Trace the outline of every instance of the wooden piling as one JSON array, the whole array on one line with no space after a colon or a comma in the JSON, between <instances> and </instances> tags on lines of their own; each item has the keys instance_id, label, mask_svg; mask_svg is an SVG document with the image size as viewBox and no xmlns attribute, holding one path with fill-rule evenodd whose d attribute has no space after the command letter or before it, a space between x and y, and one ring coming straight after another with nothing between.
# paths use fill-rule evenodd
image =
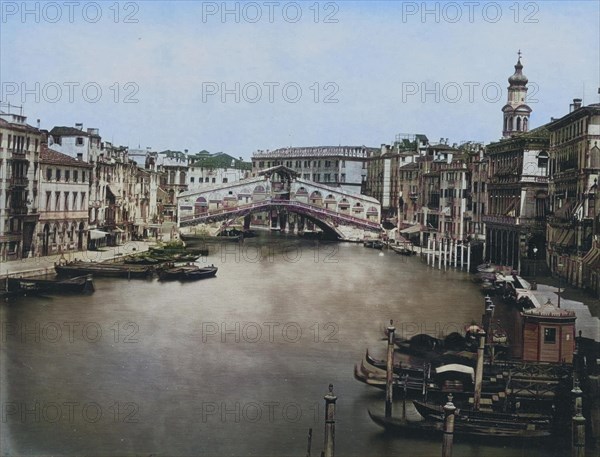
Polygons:
<instances>
[{"instance_id":1,"label":"wooden piling","mask_svg":"<svg viewBox=\"0 0 600 457\"><path fill-rule=\"evenodd\" d=\"M479 343L477 353L477 363L475 377L475 382L474 401L473 408L476 412L480 407L481 395L483 372L484 352L486 335L485 331L481 331L477 333L479 339Z\"/></svg>"},{"instance_id":2,"label":"wooden piling","mask_svg":"<svg viewBox=\"0 0 600 457\"><path fill-rule=\"evenodd\" d=\"M334 457L335 447L335 405L337 398L333 392L333 384L329 384L329 392L324 397L326 406L325 417L325 425L324 448L323 453L324 457Z\"/></svg>"},{"instance_id":3,"label":"wooden piling","mask_svg":"<svg viewBox=\"0 0 600 457\"><path fill-rule=\"evenodd\" d=\"M387 329L388 333L388 338L386 368L386 391L385 414L385 418L391 418L392 414L393 398L393 371L394 349L395 328L393 325L393 320L390 320L390 324Z\"/></svg>"},{"instance_id":4,"label":"wooden piling","mask_svg":"<svg viewBox=\"0 0 600 457\"><path fill-rule=\"evenodd\" d=\"M444 427L442 449L442 457L452 457L452 456L454 425L455 414L456 408L452 402L452 393L448 397L448 401L444 407L444 416L445 414Z\"/></svg>"},{"instance_id":5,"label":"wooden piling","mask_svg":"<svg viewBox=\"0 0 600 457\"><path fill-rule=\"evenodd\" d=\"M582 392L579 387L579 383L576 379L574 388L571 392L574 399L574 415L572 419L572 457L585 457L585 419L582 413Z\"/></svg>"}]
</instances>

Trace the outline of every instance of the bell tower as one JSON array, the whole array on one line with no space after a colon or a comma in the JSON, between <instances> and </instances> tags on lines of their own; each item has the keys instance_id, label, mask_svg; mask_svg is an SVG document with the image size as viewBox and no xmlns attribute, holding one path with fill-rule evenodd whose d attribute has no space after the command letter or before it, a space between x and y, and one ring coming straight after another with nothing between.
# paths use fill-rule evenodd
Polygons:
<instances>
[{"instance_id":1,"label":"bell tower","mask_svg":"<svg viewBox=\"0 0 600 457\"><path fill-rule=\"evenodd\" d=\"M533 110L526 104L527 87L528 79L522 72L523 66L521 62L521 52L519 49L518 56L518 61L514 67L516 72L508 78L509 85L508 89L507 104L502 108L503 116L503 137L508 138L516 134L529 131L529 116Z\"/></svg>"}]
</instances>

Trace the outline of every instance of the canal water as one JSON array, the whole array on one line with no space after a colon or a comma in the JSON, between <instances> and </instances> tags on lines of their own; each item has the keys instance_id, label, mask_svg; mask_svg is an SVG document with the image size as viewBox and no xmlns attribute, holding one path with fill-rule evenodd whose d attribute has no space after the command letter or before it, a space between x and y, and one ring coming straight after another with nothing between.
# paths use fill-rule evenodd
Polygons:
<instances>
[{"instance_id":1,"label":"canal water","mask_svg":"<svg viewBox=\"0 0 600 457\"><path fill-rule=\"evenodd\" d=\"M108 279L95 279L96 291L92 296L50 297L28 297L0 304L1 332L1 455L123 456L128 455L179 456L306 456L308 429L313 428L312 455L319 455L323 448L324 396L331 382L337 395L336 456L440 456L440 440L402 439L384 434L369 418L367 408L382 409L384 394L353 379L353 366L360 361L368 347L374 355L384 356L383 328L392 317L401 337L426 332L435 335L459 330L482 313L482 295L465 272L431 270L417 257L406 257L353 244L322 243L266 233L242 243L212 244L209 256L200 262L220 267L216 278L190 283ZM455 456L521 456L552 455L553 451L516 443L511 447L456 442Z\"/></svg>"}]
</instances>

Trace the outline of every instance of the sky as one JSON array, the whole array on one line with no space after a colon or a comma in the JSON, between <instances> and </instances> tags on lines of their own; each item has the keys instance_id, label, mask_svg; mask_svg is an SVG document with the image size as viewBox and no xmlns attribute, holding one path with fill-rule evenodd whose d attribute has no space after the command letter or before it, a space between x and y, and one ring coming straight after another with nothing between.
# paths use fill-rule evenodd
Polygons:
<instances>
[{"instance_id":1,"label":"sky","mask_svg":"<svg viewBox=\"0 0 600 457\"><path fill-rule=\"evenodd\" d=\"M433 143L447 137L450 144L466 141L491 142L502 136L502 107L506 102L508 78L513 72L519 49L530 88L531 128L567 113L573 98L584 98L584 104L600 102L600 1L489 2L485 1L430 2L394 1L282 2L116 1L28 2L1 0L0 5L0 101L21 106L31 125L40 119L42 128L79 123L99 129L103 140L135 148L222 152L249 159L254 151L292 146L361 145L375 147L392 142L398 133L425 133Z\"/></svg>"}]
</instances>

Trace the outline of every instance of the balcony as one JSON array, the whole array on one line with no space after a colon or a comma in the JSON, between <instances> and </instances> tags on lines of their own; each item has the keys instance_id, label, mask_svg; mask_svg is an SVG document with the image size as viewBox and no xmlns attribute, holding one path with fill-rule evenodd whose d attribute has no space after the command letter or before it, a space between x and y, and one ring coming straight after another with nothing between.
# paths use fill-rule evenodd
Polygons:
<instances>
[{"instance_id":1,"label":"balcony","mask_svg":"<svg viewBox=\"0 0 600 457\"><path fill-rule=\"evenodd\" d=\"M27 215L29 209L25 206L19 206L17 207L12 207L8 208L8 212L10 216L22 216Z\"/></svg>"},{"instance_id":2,"label":"balcony","mask_svg":"<svg viewBox=\"0 0 600 457\"><path fill-rule=\"evenodd\" d=\"M24 177L11 177L9 181L9 186L12 187L27 187L28 185L28 178Z\"/></svg>"},{"instance_id":3,"label":"balcony","mask_svg":"<svg viewBox=\"0 0 600 457\"><path fill-rule=\"evenodd\" d=\"M12 159L22 160L26 159L26 151L24 150L20 151L16 149L9 149L10 153L11 151Z\"/></svg>"}]
</instances>

